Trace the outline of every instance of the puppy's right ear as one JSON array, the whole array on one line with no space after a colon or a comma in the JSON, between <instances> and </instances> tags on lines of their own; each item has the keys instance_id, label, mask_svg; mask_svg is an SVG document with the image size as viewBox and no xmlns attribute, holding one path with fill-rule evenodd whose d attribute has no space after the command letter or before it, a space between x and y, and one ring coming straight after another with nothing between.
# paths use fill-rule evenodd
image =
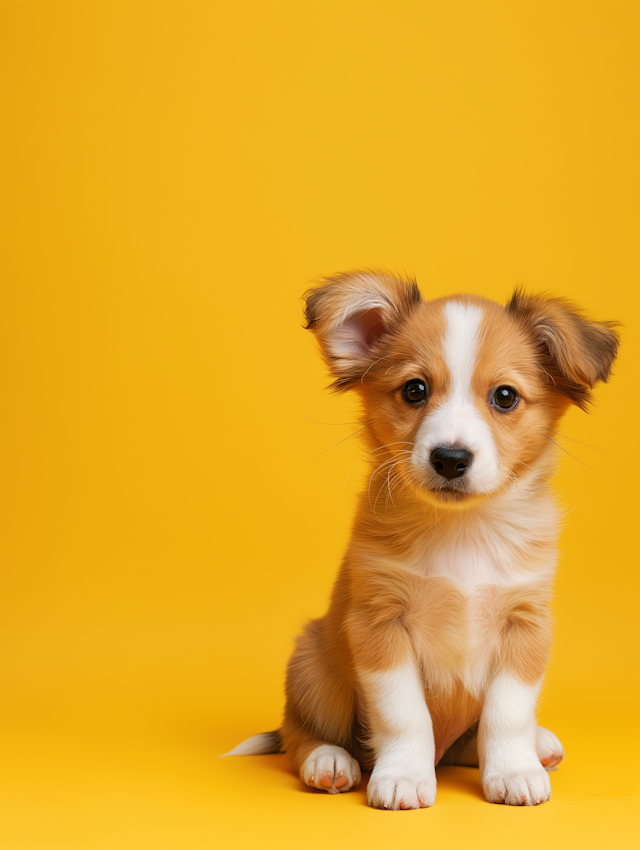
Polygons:
<instances>
[{"instance_id":1,"label":"puppy's right ear","mask_svg":"<svg viewBox=\"0 0 640 850\"><path fill-rule=\"evenodd\" d=\"M422 300L415 281L407 282L384 273L363 271L343 274L328 278L305 294L305 311L306 327L316 334L324 357L335 380L330 387L339 392L347 390L357 382L380 354L381 345L386 335L403 321Z\"/></svg>"}]
</instances>

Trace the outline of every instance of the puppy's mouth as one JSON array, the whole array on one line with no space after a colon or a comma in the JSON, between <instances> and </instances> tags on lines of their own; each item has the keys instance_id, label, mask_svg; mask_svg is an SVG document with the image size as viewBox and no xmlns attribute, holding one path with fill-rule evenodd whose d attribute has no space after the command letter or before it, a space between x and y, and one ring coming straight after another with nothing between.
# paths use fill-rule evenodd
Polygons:
<instances>
[{"instance_id":1,"label":"puppy's mouth","mask_svg":"<svg viewBox=\"0 0 640 850\"><path fill-rule=\"evenodd\" d=\"M460 485L448 484L444 486L433 487L427 484L426 488L432 496L444 504L462 502L468 500L476 495L467 488Z\"/></svg>"},{"instance_id":2,"label":"puppy's mouth","mask_svg":"<svg viewBox=\"0 0 640 850\"><path fill-rule=\"evenodd\" d=\"M420 491L427 500L435 504L453 507L477 501L482 495L473 490L466 481L459 480L444 481L441 479L434 480L430 475L421 486Z\"/></svg>"},{"instance_id":3,"label":"puppy's mouth","mask_svg":"<svg viewBox=\"0 0 640 850\"><path fill-rule=\"evenodd\" d=\"M452 501L461 501L475 495L468 490L457 487L447 486L449 487L437 488L429 488L431 493L440 499L445 502Z\"/></svg>"}]
</instances>

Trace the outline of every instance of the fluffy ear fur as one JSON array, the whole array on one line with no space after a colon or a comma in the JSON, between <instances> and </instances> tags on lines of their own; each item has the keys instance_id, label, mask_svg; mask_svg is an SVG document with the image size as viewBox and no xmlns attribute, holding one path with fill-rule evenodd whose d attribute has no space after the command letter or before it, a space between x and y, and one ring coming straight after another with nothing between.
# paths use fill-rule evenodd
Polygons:
<instances>
[{"instance_id":1,"label":"fluffy ear fur","mask_svg":"<svg viewBox=\"0 0 640 850\"><path fill-rule=\"evenodd\" d=\"M305 294L305 309L306 327L314 332L319 340L322 352L332 374L335 378L332 388L337 391L347 390L360 378L374 360L377 347L384 337L405 319L422 299L415 281L408 282L384 273L359 271L328 278Z\"/></svg>"},{"instance_id":2,"label":"fluffy ear fur","mask_svg":"<svg viewBox=\"0 0 640 850\"><path fill-rule=\"evenodd\" d=\"M581 409L586 410L591 398L590 389L599 381L607 381L618 350L619 336L615 329L617 322L595 322L587 319L573 303L566 300L545 295L529 295L517 288L507 306L508 311L527 328L539 346L543 367L552 378L558 389L571 399Z\"/></svg>"}]
</instances>

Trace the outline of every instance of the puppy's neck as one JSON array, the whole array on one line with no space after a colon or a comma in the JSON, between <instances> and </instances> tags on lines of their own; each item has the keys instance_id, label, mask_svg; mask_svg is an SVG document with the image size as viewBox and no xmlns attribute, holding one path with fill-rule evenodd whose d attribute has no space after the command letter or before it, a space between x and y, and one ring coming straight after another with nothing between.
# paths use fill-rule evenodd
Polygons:
<instances>
[{"instance_id":1,"label":"puppy's neck","mask_svg":"<svg viewBox=\"0 0 640 850\"><path fill-rule=\"evenodd\" d=\"M555 564L554 549L558 533L558 511L549 486L549 469L538 468L529 472L501 492L482 498L462 507L451 508L434 504L408 486L387 498L385 492L363 493L354 529L354 546L368 559L397 565L415 572L428 574L433 563L449 557L458 558L457 554L475 552L474 557L493 564L498 572L519 574L532 571L552 575Z\"/></svg>"}]
</instances>

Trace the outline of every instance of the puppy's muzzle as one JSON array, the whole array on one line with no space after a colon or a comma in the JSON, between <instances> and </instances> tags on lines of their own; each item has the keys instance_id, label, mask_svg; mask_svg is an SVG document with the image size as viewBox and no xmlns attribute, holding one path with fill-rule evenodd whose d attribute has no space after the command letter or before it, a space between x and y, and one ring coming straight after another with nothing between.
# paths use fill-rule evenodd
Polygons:
<instances>
[{"instance_id":1,"label":"puppy's muzzle","mask_svg":"<svg viewBox=\"0 0 640 850\"><path fill-rule=\"evenodd\" d=\"M471 464L473 459L473 454L465 449L460 448L438 447L432 451L430 458L431 464L437 474L449 480L458 478L464 475Z\"/></svg>"}]
</instances>

